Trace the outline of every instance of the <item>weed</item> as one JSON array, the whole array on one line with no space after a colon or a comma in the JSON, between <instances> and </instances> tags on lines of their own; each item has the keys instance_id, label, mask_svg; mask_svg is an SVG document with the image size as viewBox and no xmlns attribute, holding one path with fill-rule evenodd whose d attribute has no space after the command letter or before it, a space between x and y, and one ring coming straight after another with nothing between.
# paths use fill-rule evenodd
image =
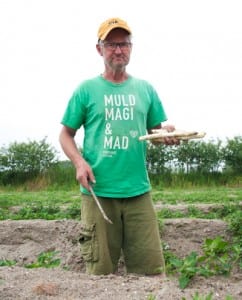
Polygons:
<instances>
[{"instance_id":1,"label":"weed","mask_svg":"<svg viewBox=\"0 0 242 300\"><path fill-rule=\"evenodd\" d=\"M229 225L228 226L229 230L233 237L233 242L234 252L236 256L236 261L237 259L240 268L242 271L242 225L241 227L242 221L242 212L241 208L239 208L232 214L227 217Z\"/></svg>"},{"instance_id":2,"label":"weed","mask_svg":"<svg viewBox=\"0 0 242 300\"><path fill-rule=\"evenodd\" d=\"M192 296L192 300L213 300L213 294L211 291L209 294L205 296L199 295L198 291L197 293L196 291L195 295ZM228 294L225 298L225 300L233 300L233 297L229 295ZM184 298L183 296L182 300L186 300L185 296Z\"/></svg>"},{"instance_id":3,"label":"weed","mask_svg":"<svg viewBox=\"0 0 242 300\"><path fill-rule=\"evenodd\" d=\"M197 292L196 291L195 295L192 296L192 300L212 300L212 296L213 296L212 292L205 296L198 295L200 294ZM183 297L182 300L186 300L187 299Z\"/></svg>"},{"instance_id":4,"label":"weed","mask_svg":"<svg viewBox=\"0 0 242 300\"><path fill-rule=\"evenodd\" d=\"M51 251L47 252L43 252L37 257L37 261L33 263L24 266L27 268L38 268L42 267L47 268L52 268L57 267L59 266L61 261L57 258L56 260L54 257L54 256L59 253L56 251Z\"/></svg>"},{"instance_id":5,"label":"weed","mask_svg":"<svg viewBox=\"0 0 242 300\"><path fill-rule=\"evenodd\" d=\"M171 265L171 269L176 270L179 274L179 285L181 289L184 289L188 285L190 281L195 275L198 271L197 262L198 262L197 257L197 253L195 252L191 252L188 256L183 259L179 259L179 258L174 256L170 258L169 264Z\"/></svg>"},{"instance_id":6,"label":"weed","mask_svg":"<svg viewBox=\"0 0 242 300\"><path fill-rule=\"evenodd\" d=\"M16 261L10 260L0 260L0 267L7 266L14 266L16 263Z\"/></svg>"},{"instance_id":7,"label":"weed","mask_svg":"<svg viewBox=\"0 0 242 300\"><path fill-rule=\"evenodd\" d=\"M230 272L232 268L232 264L231 264L233 260L231 256L232 249L228 242L225 241L220 237L219 236L214 239L211 239L207 238L204 243L203 246L204 255L199 258L199 262L204 264L203 265L204 269L209 270L207 271L211 273L211 275L229 275Z\"/></svg>"},{"instance_id":8,"label":"weed","mask_svg":"<svg viewBox=\"0 0 242 300\"><path fill-rule=\"evenodd\" d=\"M231 245L218 236L214 239L206 239L202 247L204 253L201 257L195 252L191 252L189 255L182 259L177 257L164 247L164 253L166 264L167 274L178 274L179 285L181 289L186 288L195 275L207 277L215 275L229 275L233 267L237 262L239 258L239 250L237 245Z\"/></svg>"}]
</instances>

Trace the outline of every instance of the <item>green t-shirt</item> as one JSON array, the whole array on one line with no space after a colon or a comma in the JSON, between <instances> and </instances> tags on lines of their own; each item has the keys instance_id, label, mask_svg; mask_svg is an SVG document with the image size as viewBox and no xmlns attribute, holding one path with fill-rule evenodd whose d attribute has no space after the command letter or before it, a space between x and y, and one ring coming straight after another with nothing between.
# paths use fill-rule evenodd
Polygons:
<instances>
[{"instance_id":1,"label":"green t-shirt","mask_svg":"<svg viewBox=\"0 0 242 300\"><path fill-rule=\"evenodd\" d=\"M148 82L130 76L125 82L119 83L113 83L106 80L100 76L91 79L87 80L81 83L79 87L75 90L69 102L61 123L64 125L74 129L79 129L82 125L84 129L83 158L89 163L93 170L96 181L94 188L95 193L99 196L115 198L123 198L135 196L142 194L150 190L150 183L146 167L146 142L138 140L139 136L146 134L147 130L154 127L167 119L161 102L154 88ZM82 193L89 193L82 187L81 187Z\"/></svg>"}]
</instances>

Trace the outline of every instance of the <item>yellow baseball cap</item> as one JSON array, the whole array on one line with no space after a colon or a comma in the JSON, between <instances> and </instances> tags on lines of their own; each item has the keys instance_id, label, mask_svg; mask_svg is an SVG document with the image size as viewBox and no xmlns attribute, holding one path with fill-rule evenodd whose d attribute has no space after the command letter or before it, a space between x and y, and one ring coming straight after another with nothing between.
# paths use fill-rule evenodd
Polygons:
<instances>
[{"instance_id":1,"label":"yellow baseball cap","mask_svg":"<svg viewBox=\"0 0 242 300\"><path fill-rule=\"evenodd\" d=\"M99 28L98 33L98 39L103 41L112 30L116 28L121 28L125 30L130 34L131 34L131 30L127 23L123 20L119 18L110 18L102 23Z\"/></svg>"}]
</instances>

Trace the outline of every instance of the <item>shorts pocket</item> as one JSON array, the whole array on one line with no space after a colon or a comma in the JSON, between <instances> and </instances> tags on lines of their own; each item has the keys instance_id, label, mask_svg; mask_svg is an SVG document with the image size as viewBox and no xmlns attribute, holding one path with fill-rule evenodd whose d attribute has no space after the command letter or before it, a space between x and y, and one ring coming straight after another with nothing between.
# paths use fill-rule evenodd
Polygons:
<instances>
[{"instance_id":1,"label":"shorts pocket","mask_svg":"<svg viewBox=\"0 0 242 300\"><path fill-rule=\"evenodd\" d=\"M96 236L96 228L95 224L91 225L82 224L81 226L81 230L79 238L81 254L85 262L94 262L98 261L99 256L98 253L99 253L98 248L98 244Z\"/></svg>"}]
</instances>

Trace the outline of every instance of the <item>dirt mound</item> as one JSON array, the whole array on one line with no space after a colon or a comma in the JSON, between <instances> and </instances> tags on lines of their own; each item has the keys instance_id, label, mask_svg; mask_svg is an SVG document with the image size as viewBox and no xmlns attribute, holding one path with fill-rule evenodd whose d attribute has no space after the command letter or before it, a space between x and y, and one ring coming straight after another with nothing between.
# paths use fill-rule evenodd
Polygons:
<instances>
[{"instance_id":1,"label":"dirt mound","mask_svg":"<svg viewBox=\"0 0 242 300\"><path fill-rule=\"evenodd\" d=\"M55 251L59 252L58 257L61 258L62 266L63 268L65 266L74 271L79 271L83 270L83 263L80 254L79 243L78 243L80 228L80 223L76 221L66 220L61 221L55 220L54 221L38 220L12 221L9 220L0 222L0 242L1 246L0 253L0 259L16 260L18 266L21 266L34 262L39 254L43 252Z\"/></svg>"},{"instance_id":2,"label":"dirt mound","mask_svg":"<svg viewBox=\"0 0 242 300\"><path fill-rule=\"evenodd\" d=\"M157 276L153 277L130 275L125 274L125 271L121 263L118 274L106 276L89 276L84 273L84 265L80 254L78 241L80 229L80 222L68 220L56 221L35 220L19 221L8 221L0 221L0 260L17 260L17 265L10 267L0 267L0 299L69 299L121 299L148 299L149 295L154 295L156 299L181 300L183 296L190 300L197 290L204 296L213 291L214 299L225 299L225 295L230 294L236 299L242 299L242 274L234 274L228 278L221 277L207 278L197 278L183 292L178 286L178 282L176 278L163 279ZM162 238L166 245L180 257L185 256L192 251L200 252L202 244L205 238L210 237L221 236L228 239L225 222L218 220L184 219L167 219L164 223ZM61 260L61 267L50 269L41 268L35 269L25 269L24 265L35 262L40 252L58 251L58 256Z\"/></svg>"}]
</instances>

